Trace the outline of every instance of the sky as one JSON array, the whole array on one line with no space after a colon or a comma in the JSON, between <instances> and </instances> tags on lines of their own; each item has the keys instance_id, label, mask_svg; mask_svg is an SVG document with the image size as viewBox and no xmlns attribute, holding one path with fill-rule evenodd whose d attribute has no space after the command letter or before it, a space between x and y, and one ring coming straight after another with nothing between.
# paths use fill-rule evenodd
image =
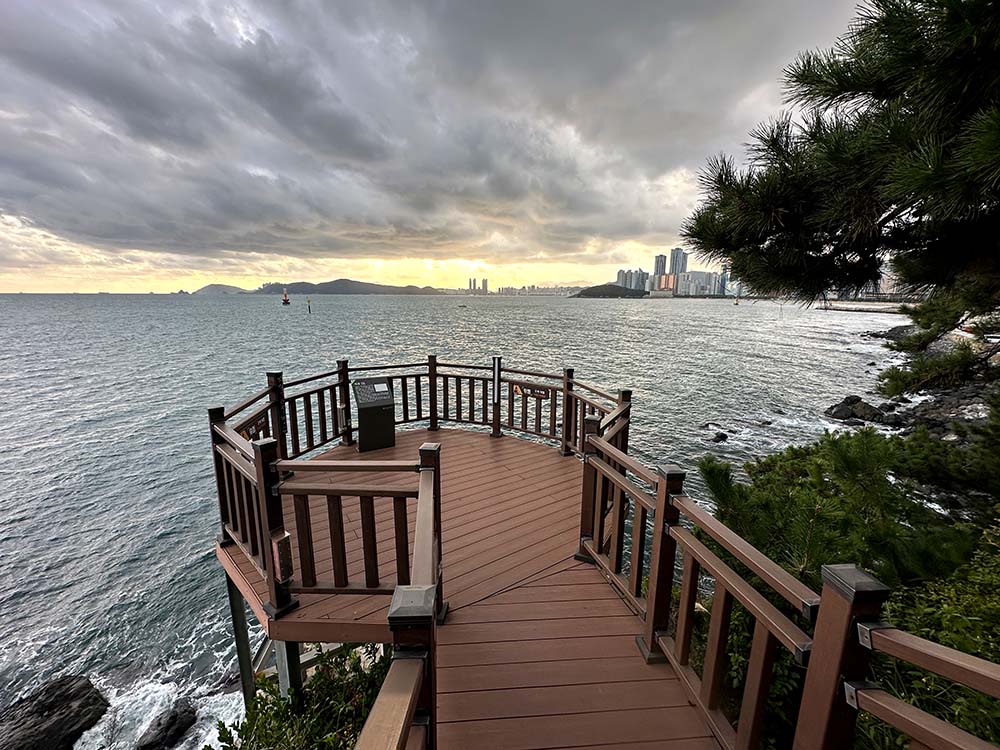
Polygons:
<instances>
[{"instance_id":1,"label":"sky","mask_svg":"<svg viewBox=\"0 0 1000 750\"><path fill-rule=\"evenodd\" d=\"M741 157L749 129L783 109L780 73L799 51L830 46L854 17L854 0L616 0L280 2L118 2L114 0L1 0L0 5L0 292L163 292L221 282L251 288L265 282L349 278L383 283L465 288L468 277L489 278L491 286L609 282L619 267L651 268L653 255L678 245L680 224L698 202L698 175L707 157L722 151Z\"/></svg>"}]
</instances>

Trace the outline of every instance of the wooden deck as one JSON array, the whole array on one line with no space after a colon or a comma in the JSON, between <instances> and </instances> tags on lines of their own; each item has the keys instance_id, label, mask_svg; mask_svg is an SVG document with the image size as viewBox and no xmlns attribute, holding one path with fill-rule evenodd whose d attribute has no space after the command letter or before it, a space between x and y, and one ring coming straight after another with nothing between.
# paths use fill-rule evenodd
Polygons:
<instances>
[{"instance_id":1,"label":"wooden deck","mask_svg":"<svg viewBox=\"0 0 1000 750\"><path fill-rule=\"evenodd\" d=\"M423 442L441 443L444 593L451 607L445 624L438 629L438 679L439 741L441 748L606 748L700 750L718 747L701 715L690 704L670 665L646 665L633 641L643 624L594 567L574 560L579 540L582 467L577 457L562 457L553 447L508 436L493 440L488 434L458 429L401 431L394 448L363 454L368 460L412 460ZM277 620L268 620L262 604L267 589L257 571L238 546L217 547L218 557L273 640L391 642L387 624L388 596L298 594L299 607ZM395 585L395 547L391 501L378 501L376 513L380 577L387 586ZM344 498L349 573L355 578L364 570L358 498ZM323 539L329 526L325 502L310 503L313 536ZM329 546L315 549L318 578L328 578L333 565ZM285 527L295 541L295 519L291 497L284 497ZM338 446L320 458L357 459L354 447ZM369 486L380 481L369 474L353 478ZM309 482L335 481L331 475L312 474ZM353 475L336 475L340 485L351 484ZM386 484L400 485L399 475L385 478ZM411 534L415 516L411 506L409 517Z\"/></svg>"}]
</instances>

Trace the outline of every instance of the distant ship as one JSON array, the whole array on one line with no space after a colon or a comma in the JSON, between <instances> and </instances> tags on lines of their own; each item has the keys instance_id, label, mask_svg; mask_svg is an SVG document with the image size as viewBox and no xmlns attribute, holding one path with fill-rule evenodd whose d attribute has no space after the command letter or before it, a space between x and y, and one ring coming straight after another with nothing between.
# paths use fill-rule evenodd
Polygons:
<instances>
[{"instance_id":1,"label":"distant ship","mask_svg":"<svg viewBox=\"0 0 1000 750\"><path fill-rule=\"evenodd\" d=\"M287 289L284 289L283 292L282 299L281 301L282 305L290 305L290 300L287 293Z\"/></svg>"}]
</instances>

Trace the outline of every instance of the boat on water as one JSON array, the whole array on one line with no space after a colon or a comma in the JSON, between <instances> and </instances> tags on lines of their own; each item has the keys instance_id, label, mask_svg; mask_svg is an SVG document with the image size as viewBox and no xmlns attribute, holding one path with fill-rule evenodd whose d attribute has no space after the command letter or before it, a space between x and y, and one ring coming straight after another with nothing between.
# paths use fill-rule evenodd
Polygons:
<instances>
[{"instance_id":1,"label":"boat on water","mask_svg":"<svg viewBox=\"0 0 1000 750\"><path fill-rule=\"evenodd\" d=\"M283 292L281 303L283 305L290 305L290 300L287 293L287 289L284 289Z\"/></svg>"}]
</instances>

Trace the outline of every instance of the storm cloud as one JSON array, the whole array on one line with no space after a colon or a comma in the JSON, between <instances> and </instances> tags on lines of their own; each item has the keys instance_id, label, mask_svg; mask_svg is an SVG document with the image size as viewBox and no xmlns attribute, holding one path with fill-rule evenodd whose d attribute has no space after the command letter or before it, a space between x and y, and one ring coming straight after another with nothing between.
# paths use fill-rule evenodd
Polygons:
<instances>
[{"instance_id":1,"label":"storm cloud","mask_svg":"<svg viewBox=\"0 0 1000 750\"><path fill-rule=\"evenodd\" d=\"M156 5L94 0L0 2L0 213L67 241L108 251L171 253L211 262L263 254L301 258L470 258L495 262L556 259L584 263L607 262L618 242L657 245L675 241L678 225L697 199L694 177L707 156L720 151L739 152L747 130L782 106L777 77L798 50L830 45L853 16L854 2L663 0L659 2L486 2L431 0L424 2L174 2ZM26 264L58 262L56 250L20 254Z\"/></svg>"}]
</instances>

